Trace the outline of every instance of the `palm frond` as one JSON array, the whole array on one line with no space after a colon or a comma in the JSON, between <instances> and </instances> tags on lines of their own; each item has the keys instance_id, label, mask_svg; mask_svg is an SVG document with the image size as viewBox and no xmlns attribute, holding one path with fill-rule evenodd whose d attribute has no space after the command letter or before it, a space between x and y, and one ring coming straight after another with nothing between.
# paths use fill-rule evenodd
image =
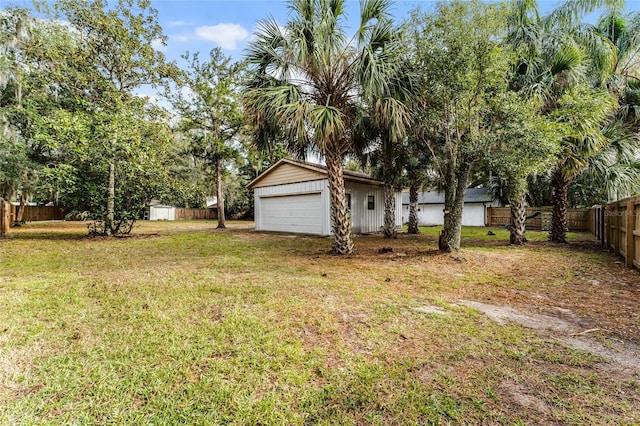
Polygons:
<instances>
[{"instance_id":1,"label":"palm frond","mask_svg":"<svg viewBox=\"0 0 640 426\"><path fill-rule=\"evenodd\" d=\"M584 55L580 48L575 44L571 43L563 46L553 57L550 66L550 71L553 75L557 75L561 73L574 70L583 63Z\"/></svg>"},{"instance_id":2,"label":"palm frond","mask_svg":"<svg viewBox=\"0 0 640 426\"><path fill-rule=\"evenodd\" d=\"M370 38L369 33L376 27L376 23L384 21L390 21L390 8L392 4L390 0L360 0L360 13L361 19L360 26L357 32L359 43L363 43Z\"/></svg>"},{"instance_id":3,"label":"palm frond","mask_svg":"<svg viewBox=\"0 0 640 426\"><path fill-rule=\"evenodd\" d=\"M624 7L624 0L566 0L556 8L549 14L543 18L543 24L546 29L550 30L559 27L569 27L579 23L582 18L587 14L592 12L602 7L613 6L620 8Z\"/></svg>"},{"instance_id":4,"label":"palm frond","mask_svg":"<svg viewBox=\"0 0 640 426\"><path fill-rule=\"evenodd\" d=\"M285 50L287 46L287 40L281 28L275 20L272 18L258 22L255 40L248 45L246 52L246 58L247 62L253 65L258 73L270 75L284 72L287 70L288 60L285 54Z\"/></svg>"},{"instance_id":5,"label":"palm frond","mask_svg":"<svg viewBox=\"0 0 640 426\"><path fill-rule=\"evenodd\" d=\"M312 128L314 141L315 145L319 147L322 152L327 149L336 150L343 155L345 154L344 147L341 148L340 142L344 137L346 133L346 124L343 115L340 110L332 106L324 105L315 105L310 108L308 114L310 126Z\"/></svg>"}]
</instances>

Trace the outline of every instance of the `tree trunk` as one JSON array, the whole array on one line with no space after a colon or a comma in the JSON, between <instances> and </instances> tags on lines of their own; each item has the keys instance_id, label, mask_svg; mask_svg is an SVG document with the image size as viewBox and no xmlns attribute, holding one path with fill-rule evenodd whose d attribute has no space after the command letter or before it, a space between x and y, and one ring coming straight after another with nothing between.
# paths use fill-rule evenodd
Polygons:
<instances>
[{"instance_id":1,"label":"tree trunk","mask_svg":"<svg viewBox=\"0 0 640 426\"><path fill-rule=\"evenodd\" d=\"M445 244L440 244L439 250L449 252L460 250L462 218L464 203L464 194L468 184L470 169L470 165L463 159L460 163L459 167L457 171L453 170L449 174L447 185L445 189L445 201L444 224L443 234L445 240Z\"/></svg>"},{"instance_id":2,"label":"tree trunk","mask_svg":"<svg viewBox=\"0 0 640 426\"><path fill-rule=\"evenodd\" d=\"M10 214L11 206L9 202L7 202L2 198L0 198L0 238L5 236L9 233L10 223Z\"/></svg>"},{"instance_id":3,"label":"tree trunk","mask_svg":"<svg viewBox=\"0 0 640 426\"><path fill-rule=\"evenodd\" d=\"M326 161L329 185L331 221L333 239L331 251L335 254L344 255L352 254L354 250L351 221L347 209L341 155L333 152L326 152Z\"/></svg>"},{"instance_id":4,"label":"tree trunk","mask_svg":"<svg viewBox=\"0 0 640 426\"><path fill-rule=\"evenodd\" d=\"M397 232L395 222L396 199L395 194L394 188L390 185L386 184L384 188L384 222L383 229L384 237L393 239L397 238Z\"/></svg>"},{"instance_id":5,"label":"tree trunk","mask_svg":"<svg viewBox=\"0 0 640 426\"><path fill-rule=\"evenodd\" d=\"M107 208L104 233L108 236L112 235L114 231L115 219L115 163L113 159L109 164L109 178L108 185L107 204Z\"/></svg>"},{"instance_id":6,"label":"tree trunk","mask_svg":"<svg viewBox=\"0 0 640 426\"><path fill-rule=\"evenodd\" d=\"M526 205L524 194L511 200L510 201L510 244L517 245L522 245L527 241L525 235L526 227L525 223L526 219Z\"/></svg>"},{"instance_id":7,"label":"tree trunk","mask_svg":"<svg viewBox=\"0 0 640 426\"><path fill-rule=\"evenodd\" d=\"M556 170L553 175L552 183L553 187L552 199L553 207L552 221L550 235L549 234L550 241L562 243L566 243L566 234L568 231L567 217L568 199L568 183L564 175L560 170Z\"/></svg>"},{"instance_id":8,"label":"tree trunk","mask_svg":"<svg viewBox=\"0 0 640 426\"><path fill-rule=\"evenodd\" d=\"M410 185L410 200L409 207L408 230L408 234L419 234L418 219L418 204L419 186L416 181L412 181Z\"/></svg>"},{"instance_id":9,"label":"tree trunk","mask_svg":"<svg viewBox=\"0 0 640 426\"><path fill-rule=\"evenodd\" d=\"M16 211L16 215L14 221L14 226L19 226L21 225L23 221L25 208L27 200L27 195L24 189L21 193L20 200L18 207Z\"/></svg>"},{"instance_id":10,"label":"tree trunk","mask_svg":"<svg viewBox=\"0 0 640 426\"><path fill-rule=\"evenodd\" d=\"M217 157L216 162L216 186L217 206L218 222L217 229L226 229L225 219L224 198L222 180L222 159Z\"/></svg>"}]
</instances>

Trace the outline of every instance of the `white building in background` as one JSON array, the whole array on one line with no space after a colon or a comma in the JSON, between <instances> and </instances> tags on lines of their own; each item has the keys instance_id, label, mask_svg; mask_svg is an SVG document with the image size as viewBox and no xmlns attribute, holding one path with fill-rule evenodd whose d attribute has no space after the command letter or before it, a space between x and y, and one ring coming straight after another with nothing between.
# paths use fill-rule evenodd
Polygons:
<instances>
[{"instance_id":1,"label":"white building in background","mask_svg":"<svg viewBox=\"0 0 640 426\"><path fill-rule=\"evenodd\" d=\"M497 201L494 201L486 188L470 188L465 191L462 221L462 226L486 226L486 219L487 207L498 207L502 205ZM436 191L419 192L418 201L418 219L419 225L423 226L444 225L444 194ZM402 219L403 223L407 223L409 218L409 192L402 192Z\"/></svg>"},{"instance_id":2,"label":"white building in background","mask_svg":"<svg viewBox=\"0 0 640 426\"><path fill-rule=\"evenodd\" d=\"M149 215L148 219L153 221L154 220L174 220L176 219L175 215L176 211L176 207L161 204L159 200L152 200L150 204L149 211Z\"/></svg>"}]
</instances>

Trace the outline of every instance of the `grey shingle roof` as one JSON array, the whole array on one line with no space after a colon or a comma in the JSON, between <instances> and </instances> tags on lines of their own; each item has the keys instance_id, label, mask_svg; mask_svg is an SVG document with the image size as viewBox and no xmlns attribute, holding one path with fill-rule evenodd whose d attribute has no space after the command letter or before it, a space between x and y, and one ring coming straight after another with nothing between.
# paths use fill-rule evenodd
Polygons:
<instances>
[{"instance_id":1,"label":"grey shingle roof","mask_svg":"<svg viewBox=\"0 0 640 426\"><path fill-rule=\"evenodd\" d=\"M487 188L470 188L465 191L464 203L476 203L491 202L493 200ZM444 204L444 194L436 191L419 192L418 199L418 204ZM402 192L402 203L408 205L409 203L409 192Z\"/></svg>"}]
</instances>

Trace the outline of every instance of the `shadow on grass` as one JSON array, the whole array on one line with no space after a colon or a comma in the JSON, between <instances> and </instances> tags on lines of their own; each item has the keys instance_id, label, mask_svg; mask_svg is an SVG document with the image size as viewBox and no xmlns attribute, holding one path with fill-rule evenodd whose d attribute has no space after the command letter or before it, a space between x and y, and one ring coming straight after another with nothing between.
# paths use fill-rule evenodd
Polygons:
<instances>
[{"instance_id":1,"label":"shadow on grass","mask_svg":"<svg viewBox=\"0 0 640 426\"><path fill-rule=\"evenodd\" d=\"M141 222L130 235L109 237L88 235L87 222L36 222L13 228L4 241L5 245L12 240L35 241L85 241L89 242L102 241L115 241L145 239L187 232L205 232L215 234L228 234L259 246L263 245L279 244L292 255L299 257L312 257L328 254L330 237L254 231L251 222L233 222L225 229L218 229L211 226L211 222L194 224L186 222L158 223ZM420 234L399 233L397 239L386 239L380 234L355 235L356 255L379 256L378 250L383 247L393 247L394 257L401 253L407 253L410 257L417 256L434 257L445 254L437 249L438 235L442 226L420 227ZM527 231L529 241L523 246L510 246L517 249L536 251L543 250L550 250L568 253L602 253L607 251L588 233L568 233L569 242L565 244L548 242L546 231ZM509 232L501 227L462 227L462 250L489 250L509 248Z\"/></svg>"},{"instance_id":2,"label":"shadow on grass","mask_svg":"<svg viewBox=\"0 0 640 426\"><path fill-rule=\"evenodd\" d=\"M27 233L23 232L10 232L4 239L5 242L10 242L13 240L44 241L69 241L93 238L86 234L55 232L51 232L35 233L31 232Z\"/></svg>"}]
</instances>

